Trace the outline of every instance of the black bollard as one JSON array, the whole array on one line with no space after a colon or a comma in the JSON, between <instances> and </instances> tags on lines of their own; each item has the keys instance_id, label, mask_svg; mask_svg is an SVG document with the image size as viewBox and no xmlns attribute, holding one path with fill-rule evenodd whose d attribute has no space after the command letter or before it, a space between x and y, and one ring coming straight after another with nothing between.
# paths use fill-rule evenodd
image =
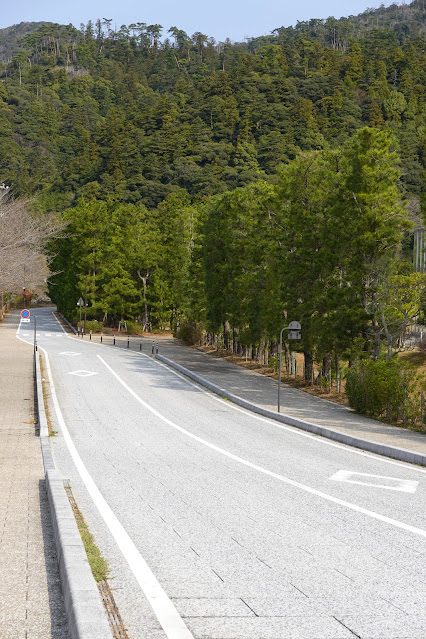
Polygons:
<instances>
[{"instance_id":1,"label":"black bollard","mask_svg":"<svg viewBox=\"0 0 426 639\"><path fill-rule=\"evenodd\" d=\"M113 343L114 347L116 344L116 339L114 334Z\"/></svg>"},{"instance_id":2,"label":"black bollard","mask_svg":"<svg viewBox=\"0 0 426 639\"><path fill-rule=\"evenodd\" d=\"M129 342L129 338L128 336L127 344L127 348L129 348L130 340Z\"/></svg>"}]
</instances>

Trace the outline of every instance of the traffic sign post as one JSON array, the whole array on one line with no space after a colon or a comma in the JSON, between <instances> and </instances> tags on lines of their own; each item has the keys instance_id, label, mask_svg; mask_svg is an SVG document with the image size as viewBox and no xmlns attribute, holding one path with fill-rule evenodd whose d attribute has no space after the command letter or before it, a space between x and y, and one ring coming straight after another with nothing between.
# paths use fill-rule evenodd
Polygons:
<instances>
[{"instance_id":1,"label":"traffic sign post","mask_svg":"<svg viewBox=\"0 0 426 639\"><path fill-rule=\"evenodd\" d=\"M30 311L27 309L23 309L21 312L21 322L30 322Z\"/></svg>"},{"instance_id":2,"label":"traffic sign post","mask_svg":"<svg viewBox=\"0 0 426 639\"><path fill-rule=\"evenodd\" d=\"M280 334L279 357L279 364L278 387L278 401L277 412L280 413L280 390L281 380L282 358L282 339L284 330L289 330L288 340L289 339L297 340L301 339L301 324L296 321L291 321L288 327L281 328Z\"/></svg>"}]
</instances>

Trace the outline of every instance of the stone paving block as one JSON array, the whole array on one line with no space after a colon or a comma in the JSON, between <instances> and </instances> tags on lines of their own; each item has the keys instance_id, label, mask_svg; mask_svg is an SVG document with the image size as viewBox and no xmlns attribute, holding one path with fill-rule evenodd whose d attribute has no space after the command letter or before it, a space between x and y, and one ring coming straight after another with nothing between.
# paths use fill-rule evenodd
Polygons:
<instances>
[{"instance_id":1,"label":"stone paving block","mask_svg":"<svg viewBox=\"0 0 426 639\"><path fill-rule=\"evenodd\" d=\"M337 621L329 617L310 618L306 619L302 617L292 617L290 618L254 618L249 620L243 619L186 619L187 625L198 639L303 639L354 639L354 635Z\"/></svg>"},{"instance_id":2,"label":"stone paving block","mask_svg":"<svg viewBox=\"0 0 426 639\"><path fill-rule=\"evenodd\" d=\"M426 616L422 610L423 616L415 617L407 615L401 612L393 615L386 615L382 617L377 615L366 616L343 615L337 618L354 633L362 638L387 639L423 639L426 635Z\"/></svg>"},{"instance_id":3,"label":"stone paving block","mask_svg":"<svg viewBox=\"0 0 426 639\"><path fill-rule=\"evenodd\" d=\"M291 597L289 595L265 597L257 597L249 596L243 599L246 604L252 609L257 616L262 617L290 617L331 616L330 610L327 611L325 605L323 608L317 601L306 597L294 589L294 593Z\"/></svg>"},{"instance_id":4,"label":"stone paving block","mask_svg":"<svg viewBox=\"0 0 426 639\"><path fill-rule=\"evenodd\" d=\"M44 477L39 438L35 434L33 408L32 348L16 339L16 331L19 313L11 313L0 326L0 351L2 355L2 365L0 369L0 601L0 639L67 639L66 619L62 595L60 587L51 588L52 582L60 582L50 518L44 484Z\"/></svg>"},{"instance_id":5,"label":"stone paving block","mask_svg":"<svg viewBox=\"0 0 426 639\"><path fill-rule=\"evenodd\" d=\"M192 598L174 599L174 603L178 610L179 614L183 617L254 617L255 613L239 598L205 598L200 597Z\"/></svg>"}]
</instances>

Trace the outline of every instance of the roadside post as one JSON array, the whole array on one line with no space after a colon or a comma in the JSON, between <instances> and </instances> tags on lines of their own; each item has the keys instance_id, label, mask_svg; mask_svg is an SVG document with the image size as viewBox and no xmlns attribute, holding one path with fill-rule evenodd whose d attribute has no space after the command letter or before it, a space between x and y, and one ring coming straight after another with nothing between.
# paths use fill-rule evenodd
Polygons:
<instances>
[{"instance_id":1,"label":"roadside post","mask_svg":"<svg viewBox=\"0 0 426 639\"><path fill-rule=\"evenodd\" d=\"M84 307L84 300L80 297L77 303L77 307L79 307L80 313L79 329L78 334L79 335L81 334L83 337L82 330L82 323L81 310L83 305Z\"/></svg>"},{"instance_id":2,"label":"roadside post","mask_svg":"<svg viewBox=\"0 0 426 639\"><path fill-rule=\"evenodd\" d=\"M301 324L296 321L292 321L288 326L281 329L280 333L279 356L279 363L278 386L278 401L277 412L280 413L280 392L281 380L282 358L282 348L283 332L287 330L289 331L288 339L297 340L301 340Z\"/></svg>"}]
</instances>

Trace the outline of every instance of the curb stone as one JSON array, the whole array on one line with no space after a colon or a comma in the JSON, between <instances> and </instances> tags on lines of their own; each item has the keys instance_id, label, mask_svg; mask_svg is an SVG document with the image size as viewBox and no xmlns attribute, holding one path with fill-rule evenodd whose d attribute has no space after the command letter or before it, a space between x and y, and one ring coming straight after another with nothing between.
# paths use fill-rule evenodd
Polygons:
<instances>
[{"instance_id":1,"label":"curb stone","mask_svg":"<svg viewBox=\"0 0 426 639\"><path fill-rule=\"evenodd\" d=\"M36 356L36 375L35 386L41 446L46 482L46 486L52 521L58 558L60 577L68 623L68 631L70 639L114 639L104 609L99 591L91 570L72 509L65 491L63 479L55 467L49 444L48 429L43 397L40 364L37 351Z\"/></svg>"},{"instance_id":2,"label":"curb stone","mask_svg":"<svg viewBox=\"0 0 426 639\"><path fill-rule=\"evenodd\" d=\"M350 435L287 415L261 407L231 393L175 362L157 353L156 358L160 361L190 378L209 390L224 397L243 408L261 415L300 429L356 448L402 461L426 467L426 456L416 452L379 443Z\"/></svg>"},{"instance_id":3,"label":"curb stone","mask_svg":"<svg viewBox=\"0 0 426 639\"><path fill-rule=\"evenodd\" d=\"M66 323L69 328L73 333L75 335L77 335L77 331L71 324L63 315L63 314L58 312L58 314L64 322L65 323Z\"/></svg>"}]
</instances>

